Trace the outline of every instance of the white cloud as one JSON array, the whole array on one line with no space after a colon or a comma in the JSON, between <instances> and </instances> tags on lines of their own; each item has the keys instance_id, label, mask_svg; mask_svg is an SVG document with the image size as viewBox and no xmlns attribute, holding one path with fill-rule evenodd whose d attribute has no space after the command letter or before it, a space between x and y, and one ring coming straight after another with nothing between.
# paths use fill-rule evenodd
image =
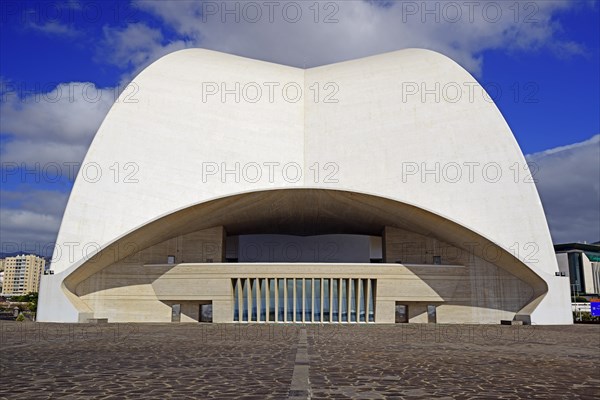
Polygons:
<instances>
[{"instance_id":1,"label":"white cloud","mask_svg":"<svg viewBox=\"0 0 600 400\"><path fill-rule=\"evenodd\" d=\"M96 60L120 66L120 67L129 66L130 68L122 80L125 85L144 68L156 60L169 53L186 48L188 45L184 41L178 40L167 43L163 45L163 36L160 30L151 28L143 23L132 23L123 28L107 26L103 27L103 40L98 50L98 54Z\"/></svg>"},{"instance_id":2,"label":"white cloud","mask_svg":"<svg viewBox=\"0 0 600 400\"><path fill-rule=\"evenodd\" d=\"M0 132L9 133L22 138L41 138L63 142L89 143L90 135L82 137L82 133L92 131L92 135L98 127L109 109L118 96L113 89L101 89L89 82L72 82L58 84L53 90L43 93L31 93L21 94L16 86L15 91L2 94L6 100L0 105L2 116L0 124Z\"/></svg>"},{"instance_id":3,"label":"white cloud","mask_svg":"<svg viewBox=\"0 0 600 400\"><path fill-rule=\"evenodd\" d=\"M170 2L140 1L135 4L140 8L157 16L175 30L186 46L201 47L299 67L311 67L411 47L429 48L448 55L476 75L481 74L482 52L489 49L535 50L545 47L554 50L561 55L582 53L581 47L575 43L559 40L555 34L562 29L554 18L556 12L575 5L568 1L518 2L491 1L469 2L422 2L418 1L374 2L353 0L337 2L325 1L317 3L280 1L270 8L268 2L210 1L204 2L184 1ZM296 15L296 5L301 5L301 16L295 23Z\"/></svg>"},{"instance_id":4,"label":"white cloud","mask_svg":"<svg viewBox=\"0 0 600 400\"><path fill-rule=\"evenodd\" d=\"M533 154L527 156L528 161L533 162L539 166L539 170L535 175L536 183L546 214L554 242L559 243L584 241L592 242L600 240L600 135L596 135L586 141Z\"/></svg>"},{"instance_id":5,"label":"white cloud","mask_svg":"<svg viewBox=\"0 0 600 400\"><path fill-rule=\"evenodd\" d=\"M15 243L21 247L30 246L38 246L55 241L57 232L60 225L60 218L46 213L37 213L23 210L5 209L0 209L0 218L3 222L0 231L4 239L2 244L4 248Z\"/></svg>"},{"instance_id":6,"label":"white cloud","mask_svg":"<svg viewBox=\"0 0 600 400\"><path fill-rule=\"evenodd\" d=\"M84 34L78 31L70 26L53 21L48 22L44 23L36 23L31 21L27 24L27 28L44 34L60 36L73 38L82 36Z\"/></svg>"},{"instance_id":7,"label":"white cloud","mask_svg":"<svg viewBox=\"0 0 600 400\"><path fill-rule=\"evenodd\" d=\"M25 191L0 191L0 202L2 206L0 210L0 235L3 239L0 252L10 252L19 250L35 252L39 254L49 255L53 243L56 237L68 198L68 193L46 190L29 190Z\"/></svg>"},{"instance_id":8,"label":"white cloud","mask_svg":"<svg viewBox=\"0 0 600 400\"><path fill-rule=\"evenodd\" d=\"M78 162L82 160L86 150L109 109L118 96L116 89L100 89L90 82L75 82L58 84L53 90L43 93L19 93L19 87L11 87L10 82L3 82L4 90L2 94L4 100L0 105L0 133L11 135L11 139L3 143L0 153L4 162L60 162Z\"/></svg>"},{"instance_id":9,"label":"white cloud","mask_svg":"<svg viewBox=\"0 0 600 400\"><path fill-rule=\"evenodd\" d=\"M2 163L5 165L15 163L19 165L23 163L31 167L37 163L41 165L40 169L46 168L50 164L57 164L63 167L63 163L81 163L89 146L84 144L79 145L66 143L48 142L41 140L12 140L2 145L1 149Z\"/></svg>"},{"instance_id":10,"label":"white cloud","mask_svg":"<svg viewBox=\"0 0 600 400\"><path fill-rule=\"evenodd\" d=\"M64 192L49 190L7 191L4 190L0 192L0 199L4 209L11 209L17 206L20 211L31 213L38 213L51 216L59 219L63 214L69 194Z\"/></svg>"},{"instance_id":11,"label":"white cloud","mask_svg":"<svg viewBox=\"0 0 600 400\"><path fill-rule=\"evenodd\" d=\"M140 65L146 62L156 48L160 46L163 39L161 31L157 29L153 29L142 23L133 23L122 29L104 26L103 31L105 48L103 49L106 57L105 61L118 65L131 63L134 65Z\"/></svg>"}]
</instances>

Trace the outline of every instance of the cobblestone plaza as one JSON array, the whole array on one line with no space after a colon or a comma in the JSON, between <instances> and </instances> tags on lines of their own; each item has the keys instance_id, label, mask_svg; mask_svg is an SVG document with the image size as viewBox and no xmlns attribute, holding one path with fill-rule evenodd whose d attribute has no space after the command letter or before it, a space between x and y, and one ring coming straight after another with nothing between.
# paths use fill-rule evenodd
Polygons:
<instances>
[{"instance_id":1,"label":"cobblestone plaza","mask_svg":"<svg viewBox=\"0 0 600 400\"><path fill-rule=\"evenodd\" d=\"M209 324L58 324L2 322L0 326L1 339L0 399L158 399L166 398L191 399L487 399L597 399L600 395L600 325L549 326L454 325L426 324L371 325Z\"/></svg>"}]
</instances>

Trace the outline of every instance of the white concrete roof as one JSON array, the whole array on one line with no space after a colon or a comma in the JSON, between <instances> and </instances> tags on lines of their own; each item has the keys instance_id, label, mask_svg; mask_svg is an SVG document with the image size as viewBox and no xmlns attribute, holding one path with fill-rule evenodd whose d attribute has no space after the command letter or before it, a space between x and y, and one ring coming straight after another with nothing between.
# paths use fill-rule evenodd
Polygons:
<instances>
[{"instance_id":1,"label":"white concrete roof","mask_svg":"<svg viewBox=\"0 0 600 400\"><path fill-rule=\"evenodd\" d=\"M545 280L558 271L547 224L535 185L528 181L525 160L504 118L473 77L451 59L429 50L411 49L305 70L199 49L187 49L167 55L141 72L110 110L91 145L69 199L56 244L62 253L52 264L57 273L81 262L86 252L105 245L155 219L191 205L244 192L288 188L321 188L366 193L417 206L465 226L514 254ZM229 167L278 162L272 183L265 174L258 182L202 175L205 163ZM283 178L281 166L291 163L300 165L304 176L297 183ZM237 102L234 95L207 95L207 89L235 88L237 82L240 86L240 98ZM295 102L285 98L283 87L291 99L299 86L303 96ZM69 243L78 242L73 257L67 257ZM422 171L438 167L440 178ZM254 102L256 86L262 89L262 97ZM319 162L320 176L315 180L314 165ZM326 181L326 175L333 172L337 182ZM96 165L103 175L95 182ZM115 169L120 172L115 184ZM407 174L417 168L417 174Z\"/></svg>"},{"instance_id":2,"label":"white concrete roof","mask_svg":"<svg viewBox=\"0 0 600 400\"><path fill-rule=\"evenodd\" d=\"M70 197L57 240L59 246L66 242L93 243L102 246L122 235L172 211L219 197L250 191L295 187L327 188L368 193L418 206L457 222L508 249L517 243L523 260L534 268L551 272L556 270L550 236L535 185L526 181L525 160L509 128L496 106L482 95L480 87L472 88L477 81L451 59L432 51L412 49L306 70L288 67L200 49L190 49L173 53L155 62L134 79L135 91L127 88L106 116L86 156ZM216 163L232 169L237 161L243 167L255 162L262 166L263 178L254 184L243 179L236 183L232 174L227 176L224 184L219 176L202 176L202 163ZM236 103L233 95L227 95L224 103L219 95L202 97L203 90L213 82L232 88L254 82L263 88L263 97L256 104L245 100L254 95L249 91ZM280 89L289 82L303 86L303 97L296 103L285 100ZM283 179L282 166L294 162L302 166L303 177L299 182ZM79 251L75 260L61 257L52 265L57 272L78 261ZM531 241L537 244L536 264L527 260L525 245ZM279 162L282 167L274 167L274 183L268 182L266 162ZM421 97L421 84L426 89L439 88L440 98L436 101L434 93ZM463 90L460 101L446 101L444 93L452 100L457 86ZM438 164L441 179L423 171ZM268 82L277 82L271 103L268 94ZM319 162L320 176L316 183L311 168ZM322 102L335 88L334 103ZM320 88L320 102L314 102L315 84ZM326 183L327 175L334 172L337 183ZM96 183L96 165L100 165L102 176ZM515 168L520 168L519 183L514 182ZM503 174L500 180L493 183L497 170ZM406 93L418 86L420 93L412 95ZM463 175L454 183L457 170ZM468 177L470 167L473 173L473 183ZM411 175L411 168L418 168L418 173Z\"/></svg>"}]
</instances>

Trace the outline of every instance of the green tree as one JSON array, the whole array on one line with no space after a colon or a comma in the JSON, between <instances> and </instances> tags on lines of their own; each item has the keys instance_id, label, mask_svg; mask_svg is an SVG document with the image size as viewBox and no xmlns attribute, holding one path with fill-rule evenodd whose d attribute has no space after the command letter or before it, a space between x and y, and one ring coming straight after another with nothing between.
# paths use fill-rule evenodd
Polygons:
<instances>
[{"instance_id":1,"label":"green tree","mask_svg":"<svg viewBox=\"0 0 600 400\"><path fill-rule=\"evenodd\" d=\"M38 298L38 293L36 292L30 292L26 294L18 296L13 296L10 301L16 302L20 302L27 303L27 308L31 311L36 312L37 310Z\"/></svg>"}]
</instances>

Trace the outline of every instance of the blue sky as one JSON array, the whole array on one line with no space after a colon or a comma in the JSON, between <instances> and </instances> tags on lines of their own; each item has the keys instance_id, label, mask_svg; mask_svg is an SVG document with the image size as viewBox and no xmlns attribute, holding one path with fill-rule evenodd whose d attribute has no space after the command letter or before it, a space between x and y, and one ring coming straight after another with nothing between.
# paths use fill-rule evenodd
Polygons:
<instances>
[{"instance_id":1,"label":"blue sky","mask_svg":"<svg viewBox=\"0 0 600 400\"><path fill-rule=\"evenodd\" d=\"M597 182L600 123L600 4L596 1L480 1L471 11L465 2L455 2L462 13L460 17L443 2L429 2L424 10L422 2L356 1L318 3L319 17L308 7L314 2L302 3L303 17L292 24L280 10L286 3L282 1L271 22L265 15L250 23L242 12L245 2L229 2L229 7L239 7L238 22L230 14L223 19L221 2L156 1L145 2L71 1L1 1L0 78L2 93L0 133L0 152L3 172L1 193L2 243L46 243L55 237L72 183L65 177L54 182L10 170L14 164L81 162L95 131L113 101L119 86L123 87L143 68L164 54L187 47L202 47L295 66L310 67L410 47L425 47L444 53L466 68L491 93L524 152L543 164L551 153L553 163L569 158L579 160L580 169L564 171L565 181L573 174L588 176L588 186L568 190L585 190L591 200L584 204L569 200L553 185L538 184L555 242L600 240L599 193ZM102 99L96 103L81 102L81 88L84 83L102 89ZM60 103L48 102L57 86L63 89ZM581 221L578 229L563 226L573 220ZM580 214L565 214L565 208L572 208ZM35 92L42 96L40 101L32 101ZM74 99L63 99L73 89ZM264 1L255 2L265 12ZM32 223L40 228L31 231ZM554 175L547 180L561 179Z\"/></svg>"}]
</instances>

